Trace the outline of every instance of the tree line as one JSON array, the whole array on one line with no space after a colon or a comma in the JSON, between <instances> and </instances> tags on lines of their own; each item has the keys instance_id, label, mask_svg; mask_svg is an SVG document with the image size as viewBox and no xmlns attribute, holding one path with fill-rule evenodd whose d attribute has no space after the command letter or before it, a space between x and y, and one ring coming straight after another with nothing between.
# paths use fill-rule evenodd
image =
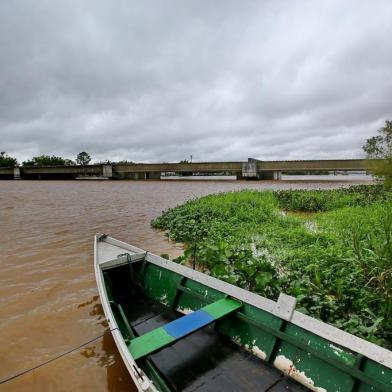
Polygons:
<instances>
[{"instance_id":1,"label":"tree line","mask_svg":"<svg viewBox=\"0 0 392 392\"><path fill-rule=\"evenodd\" d=\"M384 160L372 164L370 168L374 174L384 181L385 187L392 190L392 121L387 120L384 126L377 131L377 135L368 139L362 149L366 152L368 159L382 159Z\"/></svg>"},{"instance_id":2,"label":"tree line","mask_svg":"<svg viewBox=\"0 0 392 392\"><path fill-rule=\"evenodd\" d=\"M34 157L28 160L21 163L21 166L27 167L30 166L57 166L86 165L90 164L91 160L91 156L87 152L83 151L77 155L75 160L73 160L53 155L46 155L46 154ZM19 165L17 158L10 156L4 152L0 152L0 167L11 167ZM106 160L93 163L96 164L131 164L135 162L127 160L114 161Z\"/></svg>"},{"instance_id":3,"label":"tree line","mask_svg":"<svg viewBox=\"0 0 392 392\"><path fill-rule=\"evenodd\" d=\"M46 155L46 154L34 157L32 159L22 162L22 166L52 166L75 165L87 165L90 163L91 159L90 155L84 151L79 153L76 157L75 161L73 160L53 155ZM15 166L19 164L16 158L10 156L4 152L0 152L0 167L6 167Z\"/></svg>"}]
</instances>

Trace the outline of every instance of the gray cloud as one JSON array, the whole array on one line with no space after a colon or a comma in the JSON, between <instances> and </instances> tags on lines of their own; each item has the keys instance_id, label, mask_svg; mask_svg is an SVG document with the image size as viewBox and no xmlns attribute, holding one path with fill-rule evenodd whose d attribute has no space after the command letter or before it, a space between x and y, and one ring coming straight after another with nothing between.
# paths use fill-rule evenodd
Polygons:
<instances>
[{"instance_id":1,"label":"gray cloud","mask_svg":"<svg viewBox=\"0 0 392 392\"><path fill-rule=\"evenodd\" d=\"M0 148L22 160L37 154L52 153L73 158L80 150L88 150L95 159L126 159L140 161L177 161L192 154L195 160L245 160L248 156L263 159L349 158L362 156L361 146L392 114L392 4L389 0L361 1L246 1L184 2L179 0L167 2L149 1L60 1L6 0L0 3Z\"/></svg>"}]
</instances>

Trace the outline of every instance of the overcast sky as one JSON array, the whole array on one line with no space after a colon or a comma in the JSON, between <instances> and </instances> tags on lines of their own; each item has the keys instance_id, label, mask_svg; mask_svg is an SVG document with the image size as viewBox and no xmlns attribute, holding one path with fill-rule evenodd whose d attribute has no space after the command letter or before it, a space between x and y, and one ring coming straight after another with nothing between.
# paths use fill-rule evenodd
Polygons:
<instances>
[{"instance_id":1,"label":"overcast sky","mask_svg":"<svg viewBox=\"0 0 392 392\"><path fill-rule=\"evenodd\" d=\"M361 145L388 119L392 119L392 0L253 1L119 0L102 1L2 0L0 4L0 149L21 160L45 153L74 158L79 151L88 151L94 160L177 161L193 155L194 161L244 160L251 156L263 160L282 159L352 158L363 156Z\"/></svg>"}]
</instances>

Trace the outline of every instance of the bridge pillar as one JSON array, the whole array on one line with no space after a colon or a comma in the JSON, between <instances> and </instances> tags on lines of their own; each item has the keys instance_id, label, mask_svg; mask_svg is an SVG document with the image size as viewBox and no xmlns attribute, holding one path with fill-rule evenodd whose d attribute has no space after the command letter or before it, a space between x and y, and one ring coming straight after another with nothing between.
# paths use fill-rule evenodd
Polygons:
<instances>
[{"instance_id":1,"label":"bridge pillar","mask_svg":"<svg viewBox=\"0 0 392 392\"><path fill-rule=\"evenodd\" d=\"M160 180L161 178L161 172L147 172L146 175L146 179L149 180Z\"/></svg>"},{"instance_id":2,"label":"bridge pillar","mask_svg":"<svg viewBox=\"0 0 392 392\"><path fill-rule=\"evenodd\" d=\"M282 179L282 175L281 171L271 170L273 171L262 171L258 173L260 179L267 180L280 180Z\"/></svg>"},{"instance_id":3,"label":"bridge pillar","mask_svg":"<svg viewBox=\"0 0 392 392\"><path fill-rule=\"evenodd\" d=\"M120 176L121 179L140 180L147 180L148 178L148 172L124 172L126 173L121 173Z\"/></svg>"},{"instance_id":4,"label":"bridge pillar","mask_svg":"<svg viewBox=\"0 0 392 392\"><path fill-rule=\"evenodd\" d=\"M252 158L248 158L248 162L243 162L242 165L242 177L246 179L258 179L257 166L257 160L256 160Z\"/></svg>"},{"instance_id":5,"label":"bridge pillar","mask_svg":"<svg viewBox=\"0 0 392 392\"><path fill-rule=\"evenodd\" d=\"M16 166L15 165L13 172L14 179L17 180L21 179L20 167Z\"/></svg>"},{"instance_id":6,"label":"bridge pillar","mask_svg":"<svg viewBox=\"0 0 392 392\"><path fill-rule=\"evenodd\" d=\"M103 177L112 178L113 176L113 174L112 165L108 164L104 164L103 166L102 164L102 175Z\"/></svg>"}]
</instances>

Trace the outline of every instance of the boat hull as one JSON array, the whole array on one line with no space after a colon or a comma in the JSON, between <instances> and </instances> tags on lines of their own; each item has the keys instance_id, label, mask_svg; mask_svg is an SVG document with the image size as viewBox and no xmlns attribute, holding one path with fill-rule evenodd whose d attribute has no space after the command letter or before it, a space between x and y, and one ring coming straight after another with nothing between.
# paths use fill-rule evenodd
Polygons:
<instances>
[{"instance_id":1,"label":"boat hull","mask_svg":"<svg viewBox=\"0 0 392 392\"><path fill-rule=\"evenodd\" d=\"M221 299L229 297L241 303L241 309L215 323L213 327L203 331L204 335L212 331L226 342L226 347L231 347L238 361L246 351L251 361L257 360L260 369L268 369L272 366L308 388L317 391L350 391L356 388L361 391L374 390L386 391L392 389L392 359L391 352L296 311L294 298L282 295L277 302L270 300L152 254L109 237L97 235L95 239L95 270L98 288L105 315L122 358L130 374L139 390L171 390L171 380L156 366L159 358L164 365L167 360L163 354L181 345L185 346L192 339L205 339L198 332L166 349L137 361L131 355L132 340L147 331L137 327L142 324L134 311L142 293L143 299L170 309L172 319L183 314L189 314ZM258 381L251 363L244 362L244 372L249 371L254 382ZM255 390L255 386L243 385L243 390ZM239 347L241 351L235 352L234 346ZM177 351L176 357L180 357L181 351ZM289 389L296 390L293 383ZM264 390L259 385L256 390Z\"/></svg>"}]
</instances>

